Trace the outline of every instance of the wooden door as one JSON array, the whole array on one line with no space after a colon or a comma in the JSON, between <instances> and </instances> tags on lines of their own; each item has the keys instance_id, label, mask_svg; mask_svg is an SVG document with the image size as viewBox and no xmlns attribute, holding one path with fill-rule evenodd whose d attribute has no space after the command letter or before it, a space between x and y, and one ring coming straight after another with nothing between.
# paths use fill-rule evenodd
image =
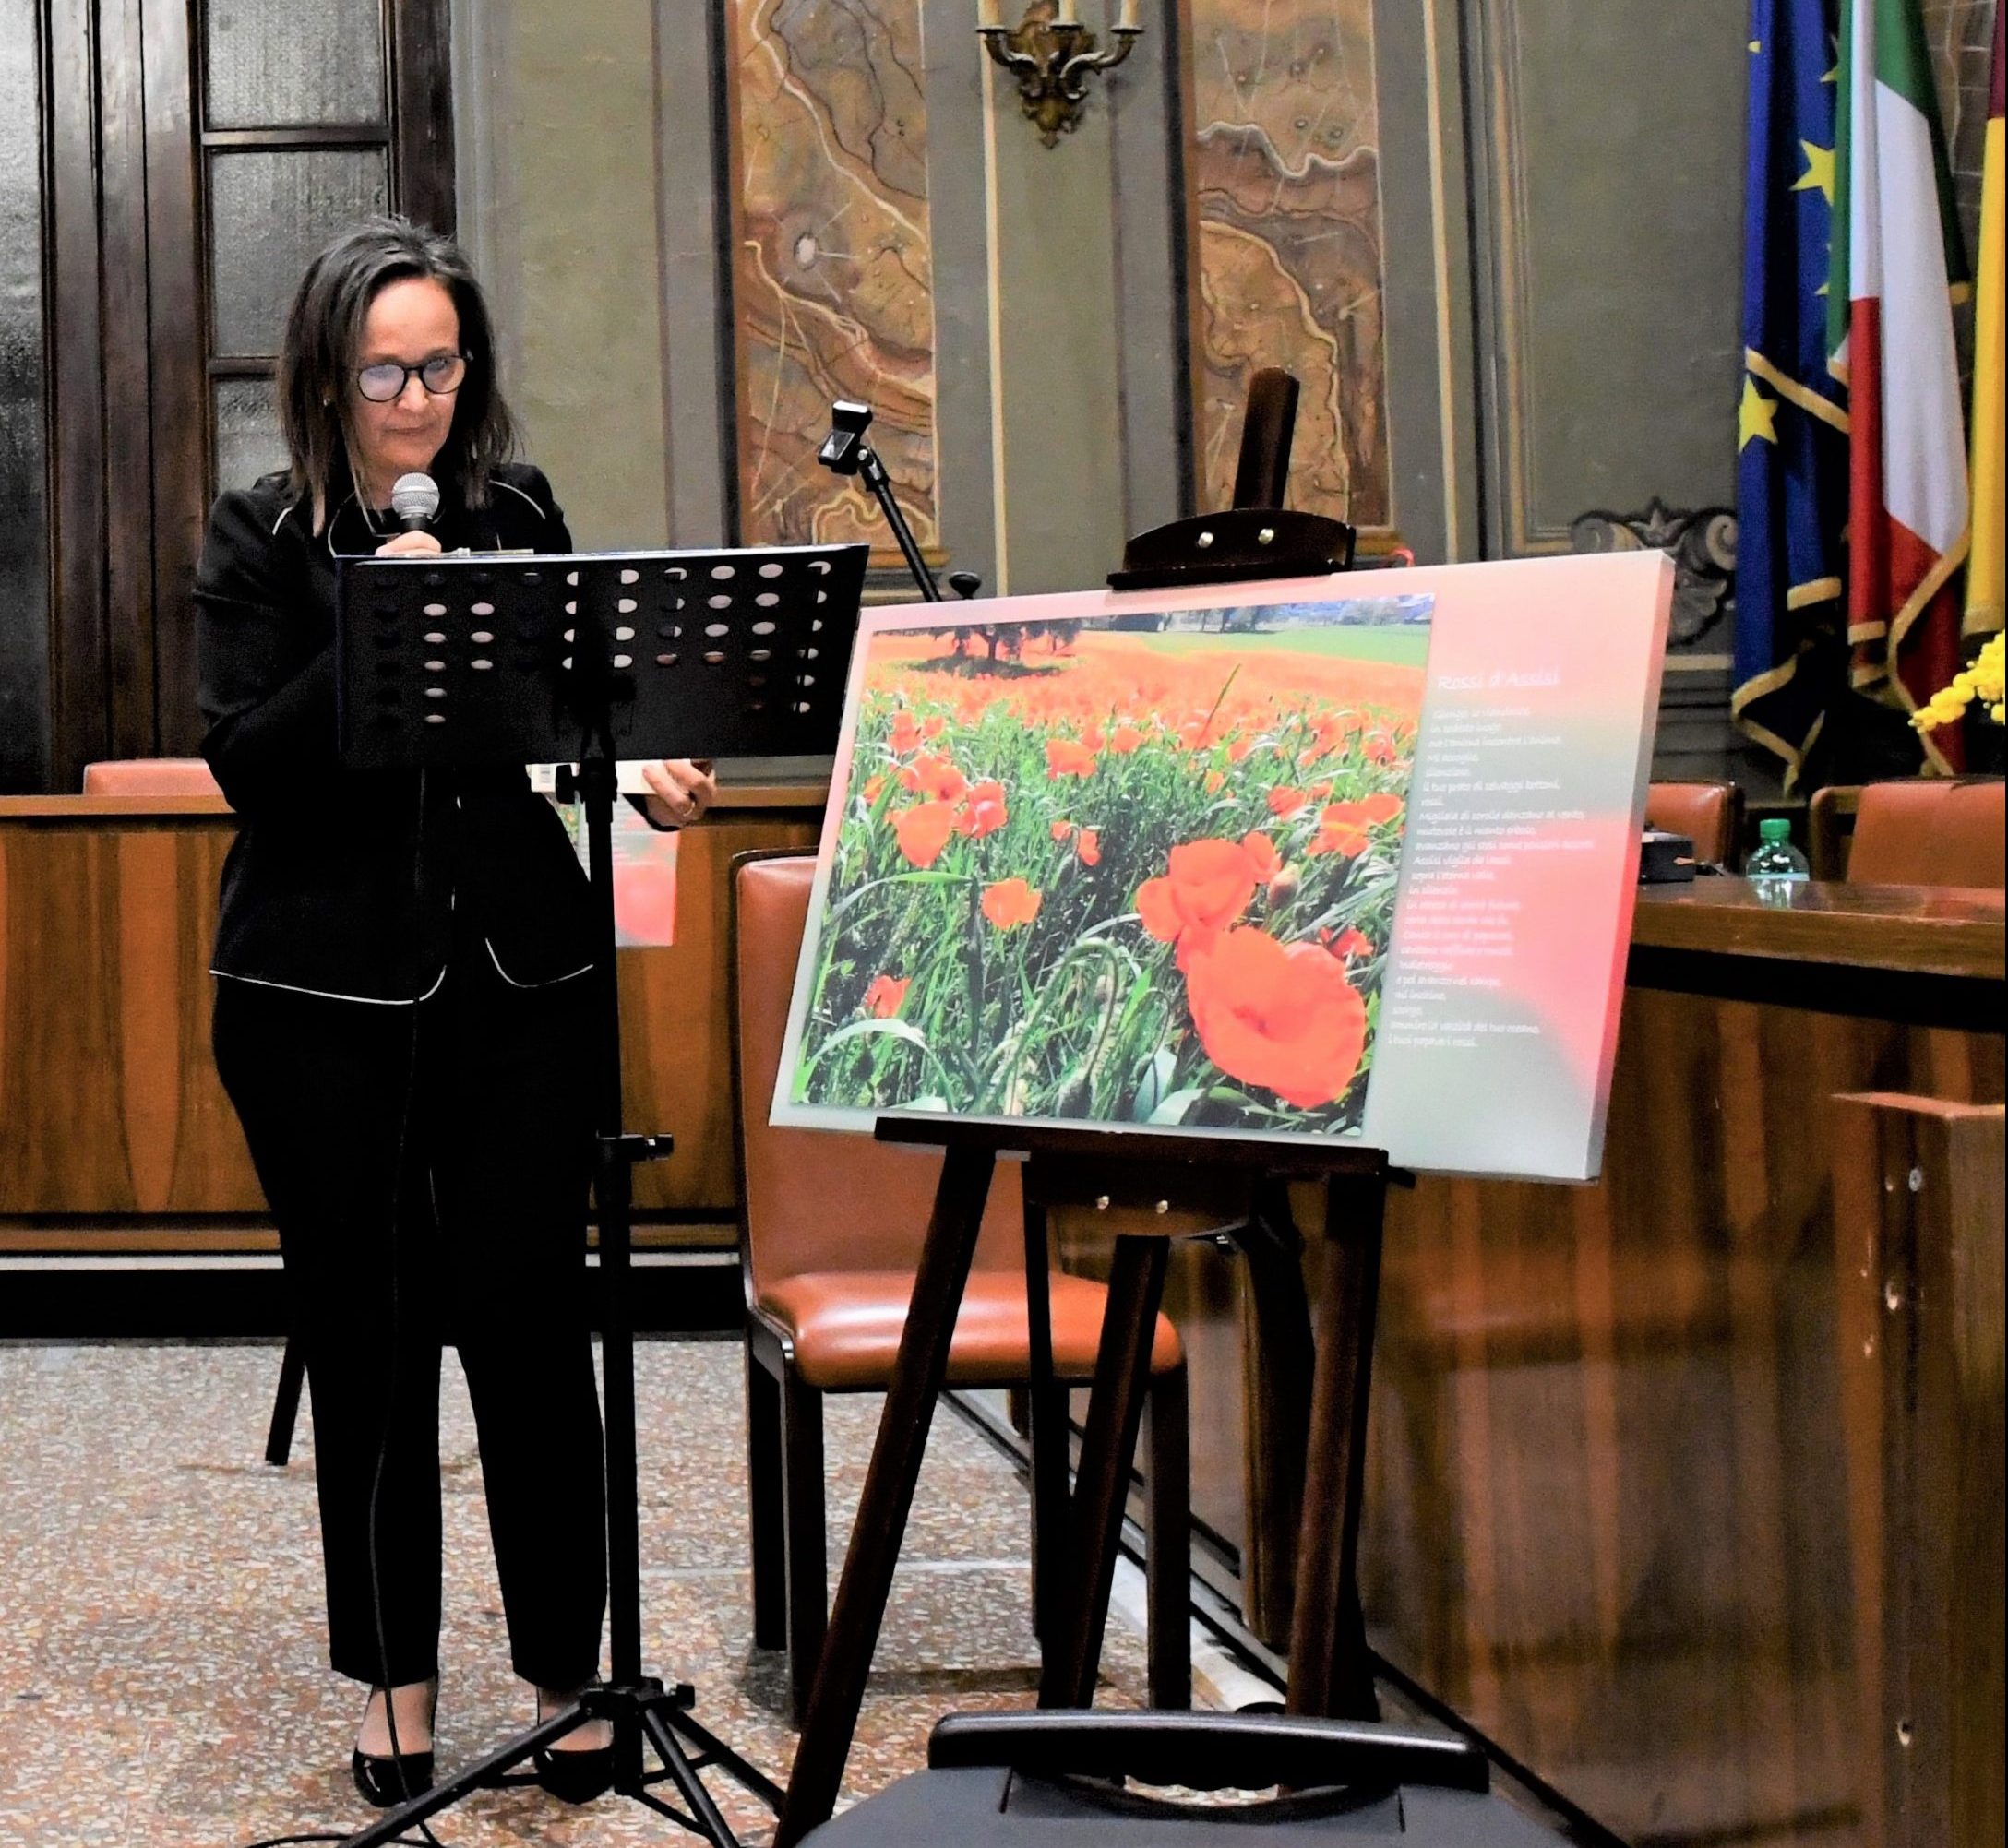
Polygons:
<instances>
[{"instance_id":1,"label":"wooden door","mask_svg":"<svg viewBox=\"0 0 2008 1848\"><path fill-rule=\"evenodd\" d=\"M191 586L208 507L221 487L243 484L282 460L270 384L281 316L305 258L345 221L389 207L450 232L455 212L447 0L49 0L41 18L48 47L41 118L49 180L50 561L48 788L70 790L91 757L190 754L198 744Z\"/></svg>"}]
</instances>

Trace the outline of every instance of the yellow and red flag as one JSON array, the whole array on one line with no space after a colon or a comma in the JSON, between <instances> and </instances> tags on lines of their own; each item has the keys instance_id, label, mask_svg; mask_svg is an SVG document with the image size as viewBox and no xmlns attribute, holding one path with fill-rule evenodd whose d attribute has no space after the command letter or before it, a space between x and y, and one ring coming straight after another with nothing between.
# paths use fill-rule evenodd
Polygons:
<instances>
[{"instance_id":1,"label":"yellow and red flag","mask_svg":"<svg viewBox=\"0 0 2008 1848\"><path fill-rule=\"evenodd\" d=\"M2008 14L1996 6L1990 112L1985 142L1972 392L1971 475L1973 512L1965 627L1968 636L1996 633L2003 627L2004 426L2004 316L2003 312L2004 212L2003 29Z\"/></svg>"}]
</instances>

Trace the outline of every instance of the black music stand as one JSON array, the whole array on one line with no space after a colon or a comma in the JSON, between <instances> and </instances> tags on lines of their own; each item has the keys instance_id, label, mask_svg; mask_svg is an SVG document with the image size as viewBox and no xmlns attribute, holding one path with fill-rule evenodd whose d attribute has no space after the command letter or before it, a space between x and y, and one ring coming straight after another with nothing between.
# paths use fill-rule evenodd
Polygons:
<instances>
[{"instance_id":1,"label":"black music stand","mask_svg":"<svg viewBox=\"0 0 2008 1848\"><path fill-rule=\"evenodd\" d=\"M436 556L343 561L337 634L341 752L351 769L426 770L548 761L574 762L588 827L590 878L598 924L596 1068L580 1074L597 1092L594 1174L602 1278L611 1679L348 1840L348 1848L376 1848L482 1787L529 1780L512 1771L590 1717L614 1723L617 1791L722 1848L739 1846L699 1774L714 1765L776 1810L780 1789L691 1716L694 1690L645 1675L641 1656L637 1440L628 1285L632 1165L669 1154L671 1139L624 1130L611 847L617 757L821 754L834 749L868 551L861 545L548 556ZM671 1781L688 1809L677 1809L650 1787ZM643 1737L654 1746L663 1769L645 1768Z\"/></svg>"}]
</instances>

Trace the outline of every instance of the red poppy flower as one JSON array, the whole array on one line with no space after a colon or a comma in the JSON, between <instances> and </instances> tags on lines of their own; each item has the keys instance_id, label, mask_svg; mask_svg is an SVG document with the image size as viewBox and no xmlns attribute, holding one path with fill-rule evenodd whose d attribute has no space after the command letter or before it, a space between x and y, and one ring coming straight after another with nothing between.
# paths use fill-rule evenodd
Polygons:
<instances>
[{"instance_id":1,"label":"red poppy flower","mask_svg":"<svg viewBox=\"0 0 2008 1848\"><path fill-rule=\"evenodd\" d=\"M1108 743L1110 750L1116 755L1129 755L1138 749L1143 741L1144 733L1140 728L1127 722L1115 725L1110 732Z\"/></svg>"},{"instance_id":2,"label":"red poppy flower","mask_svg":"<svg viewBox=\"0 0 2008 1848\"><path fill-rule=\"evenodd\" d=\"M875 1019L890 1019L896 1015L902 1004L910 984L910 979L894 977L882 972L876 975L867 986L863 1000L863 1009L867 1016Z\"/></svg>"},{"instance_id":3,"label":"red poppy flower","mask_svg":"<svg viewBox=\"0 0 2008 1848\"><path fill-rule=\"evenodd\" d=\"M1075 848L1082 864L1091 868L1099 864L1101 857L1098 830L1094 829L1083 829L1079 830L1075 840Z\"/></svg>"},{"instance_id":4,"label":"red poppy flower","mask_svg":"<svg viewBox=\"0 0 2008 1848\"><path fill-rule=\"evenodd\" d=\"M1370 834L1365 827L1353 821L1323 821L1305 849L1307 856L1315 857L1334 853L1352 858L1363 853L1370 844Z\"/></svg>"},{"instance_id":5,"label":"red poppy flower","mask_svg":"<svg viewBox=\"0 0 2008 1848\"><path fill-rule=\"evenodd\" d=\"M998 930L1007 930L1031 923L1038 915L1043 895L1022 878L1015 877L986 886L982 900L982 911L988 922Z\"/></svg>"},{"instance_id":6,"label":"red poppy flower","mask_svg":"<svg viewBox=\"0 0 2008 1848\"><path fill-rule=\"evenodd\" d=\"M946 752L922 757L913 768L921 792L930 799L951 803L959 802L968 791L969 785L966 778Z\"/></svg>"},{"instance_id":7,"label":"red poppy flower","mask_svg":"<svg viewBox=\"0 0 2008 1848\"><path fill-rule=\"evenodd\" d=\"M918 868L931 867L943 850L954 828L954 813L948 802L929 801L896 812L892 818L900 851L910 864Z\"/></svg>"},{"instance_id":8,"label":"red poppy flower","mask_svg":"<svg viewBox=\"0 0 2008 1848\"><path fill-rule=\"evenodd\" d=\"M876 773L866 781L861 791L867 804L875 804L885 786L886 779L883 773Z\"/></svg>"},{"instance_id":9,"label":"red poppy flower","mask_svg":"<svg viewBox=\"0 0 2008 1848\"><path fill-rule=\"evenodd\" d=\"M1271 789L1267 793L1266 800L1270 812L1280 819L1293 816L1305 806L1309 799L1303 790L1285 786Z\"/></svg>"},{"instance_id":10,"label":"red poppy flower","mask_svg":"<svg viewBox=\"0 0 2008 1848\"><path fill-rule=\"evenodd\" d=\"M1353 858L1365 851L1370 843L1370 828L1392 820L1402 812L1402 799L1383 792L1356 800L1328 805L1321 811L1318 832L1306 850L1311 856L1335 852Z\"/></svg>"},{"instance_id":11,"label":"red poppy flower","mask_svg":"<svg viewBox=\"0 0 2008 1848\"><path fill-rule=\"evenodd\" d=\"M1252 741L1243 738L1237 738L1227 745L1226 757L1230 765L1237 765L1246 759L1254 747Z\"/></svg>"},{"instance_id":12,"label":"red poppy flower","mask_svg":"<svg viewBox=\"0 0 2008 1848\"><path fill-rule=\"evenodd\" d=\"M957 821L958 829L970 839L981 839L1002 829L1009 819L1005 791L1000 782L987 781L974 786L968 791L966 804Z\"/></svg>"},{"instance_id":13,"label":"red poppy flower","mask_svg":"<svg viewBox=\"0 0 2008 1848\"><path fill-rule=\"evenodd\" d=\"M1056 819L1050 826L1051 838L1056 841L1065 841L1075 832L1075 823L1063 819Z\"/></svg>"},{"instance_id":14,"label":"red poppy flower","mask_svg":"<svg viewBox=\"0 0 2008 1848\"><path fill-rule=\"evenodd\" d=\"M1282 870L1283 861L1268 834L1257 831L1246 836L1241 843L1248 855L1257 879L1265 886L1269 885Z\"/></svg>"},{"instance_id":15,"label":"red poppy flower","mask_svg":"<svg viewBox=\"0 0 2008 1848\"><path fill-rule=\"evenodd\" d=\"M946 721L945 718L938 714L929 717L922 723L921 730L922 735L930 740L938 736L945 729Z\"/></svg>"},{"instance_id":16,"label":"red poppy flower","mask_svg":"<svg viewBox=\"0 0 2008 1848\"><path fill-rule=\"evenodd\" d=\"M1145 881L1134 899L1142 924L1152 937L1177 944L1178 966L1184 970L1193 956L1244 912L1260 882L1252 859L1242 843L1215 839L1183 844L1170 851L1165 876Z\"/></svg>"},{"instance_id":17,"label":"red poppy flower","mask_svg":"<svg viewBox=\"0 0 2008 1848\"><path fill-rule=\"evenodd\" d=\"M1353 1079L1366 1046L1366 1004L1349 982L1341 964L1309 943L1286 948L1259 929L1240 927L1229 930L1193 959L1188 972L1188 999L1196 1031L1208 1056L1228 1076L1272 1091L1285 1103L1307 1110L1338 1100Z\"/></svg>"},{"instance_id":18,"label":"red poppy flower","mask_svg":"<svg viewBox=\"0 0 2008 1848\"><path fill-rule=\"evenodd\" d=\"M1216 793L1225 786L1225 772L1216 769L1209 771L1203 779L1203 788L1208 794Z\"/></svg>"},{"instance_id":19,"label":"red poppy flower","mask_svg":"<svg viewBox=\"0 0 2008 1848\"><path fill-rule=\"evenodd\" d=\"M903 756L916 748L921 740L920 728L910 712L902 709L896 714L891 729L889 745L895 755Z\"/></svg>"},{"instance_id":20,"label":"red poppy flower","mask_svg":"<svg viewBox=\"0 0 2008 1848\"><path fill-rule=\"evenodd\" d=\"M1065 776L1087 776L1096 769L1096 755L1078 741L1064 739L1049 739L1045 746L1049 781Z\"/></svg>"}]
</instances>

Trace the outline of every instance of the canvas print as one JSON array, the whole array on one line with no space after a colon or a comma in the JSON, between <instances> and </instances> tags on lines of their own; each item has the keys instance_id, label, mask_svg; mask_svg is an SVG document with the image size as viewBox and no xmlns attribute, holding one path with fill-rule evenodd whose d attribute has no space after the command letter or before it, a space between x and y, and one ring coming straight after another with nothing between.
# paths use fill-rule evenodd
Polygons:
<instances>
[{"instance_id":1,"label":"canvas print","mask_svg":"<svg viewBox=\"0 0 2008 1848\"><path fill-rule=\"evenodd\" d=\"M800 981L781 1094L791 1121L894 1109L1271 1134L1357 1134L1369 1091L1434 603L1428 594L1283 602L1237 602L1228 587L1215 607L1048 621L964 620L954 626L879 628L861 636L836 818Z\"/></svg>"}]
</instances>

